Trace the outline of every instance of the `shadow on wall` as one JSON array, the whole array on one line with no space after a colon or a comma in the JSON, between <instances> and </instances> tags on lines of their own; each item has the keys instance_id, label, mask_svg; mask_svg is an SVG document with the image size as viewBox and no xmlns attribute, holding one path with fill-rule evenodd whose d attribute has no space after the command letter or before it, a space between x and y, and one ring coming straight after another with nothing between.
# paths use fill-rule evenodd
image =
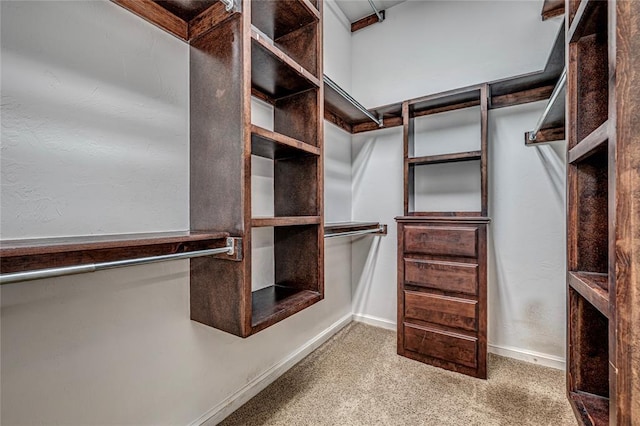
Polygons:
<instances>
[{"instance_id":1,"label":"shadow on wall","mask_svg":"<svg viewBox=\"0 0 640 426\"><path fill-rule=\"evenodd\" d=\"M352 193L357 194L365 175L365 171L373 154L374 148L377 138L373 137L361 143L354 142L352 146Z\"/></svg>"},{"instance_id":2,"label":"shadow on wall","mask_svg":"<svg viewBox=\"0 0 640 426\"><path fill-rule=\"evenodd\" d=\"M566 143L554 143L535 147L537 154L544 166L544 170L548 177L552 185L553 190L558 202L563 205L565 201L565 163L564 152ZM560 154L557 148L562 148L563 154Z\"/></svg>"},{"instance_id":3,"label":"shadow on wall","mask_svg":"<svg viewBox=\"0 0 640 426\"><path fill-rule=\"evenodd\" d=\"M365 241L361 242L362 245L367 244L369 250L357 250L353 252L352 275L352 305L354 314L364 312L367 306L374 282L375 271L382 237L377 236L375 237L360 237L359 240L368 240L368 245Z\"/></svg>"}]
</instances>

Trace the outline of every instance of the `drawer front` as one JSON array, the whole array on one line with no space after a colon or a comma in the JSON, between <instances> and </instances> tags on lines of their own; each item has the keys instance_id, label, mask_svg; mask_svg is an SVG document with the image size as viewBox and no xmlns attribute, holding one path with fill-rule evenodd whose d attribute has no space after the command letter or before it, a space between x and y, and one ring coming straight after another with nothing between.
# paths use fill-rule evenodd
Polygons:
<instances>
[{"instance_id":1,"label":"drawer front","mask_svg":"<svg viewBox=\"0 0 640 426\"><path fill-rule=\"evenodd\" d=\"M404 291L405 318L418 320L471 331L477 331L477 301L461 299L438 295L409 291Z\"/></svg>"},{"instance_id":2,"label":"drawer front","mask_svg":"<svg viewBox=\"0 0 640 426\"><path fill-rule=\"evenodd\" d=\"M477 258L478 254L477 244L478 236L478 227L470 227L416 226L404 226L404 249L405 253L412 253L430 255Z\"/></svg>"},{"instance_id":3,"label":"drawer front","mask_svg":"<svg viewBox=\"0 0 640 426\"><path fill-rule=\"evenodd\" d=\"M418 286L437 289L445 291L462 293L476 295L478 287L478 264L436 261L430 260L404 259L404 274L406 283Z\"/></svg>"},{"instance_id":4,"label":"drawer front","mask_svg":"<svg viewBox=\"0 0 640 426\"><path fill-rule=\"evenodd\" d=\"M428 356L461 365L473 368L477 368L477 339L475 338L405 323L404 326L404 343L405 349Z\"/></svg>"}]
</instances>

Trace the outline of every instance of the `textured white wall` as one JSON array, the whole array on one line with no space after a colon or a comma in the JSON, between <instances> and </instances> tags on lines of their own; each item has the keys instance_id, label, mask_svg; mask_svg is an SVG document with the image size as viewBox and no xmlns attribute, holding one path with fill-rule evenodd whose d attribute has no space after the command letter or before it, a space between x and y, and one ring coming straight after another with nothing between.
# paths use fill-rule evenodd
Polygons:
<instances>
[{"instance_id":1,"label":"textured white wall","mask_svg":"<svg viewBox=\"0 0 640 426\"><path fill-rule=\"evenodd\" d=\"M565 234L565 142L533 148L524 146L522 139L523 130L533 128L544 107L545 101L492 111L490 117L491 154L490 159L490 202L492 243L490 247L489 330L489 343L502 348L520 348L564 358L565 352L565 312L566 308L565 271L566 245Z\"/></svg>"},{"instance_id":2,"label":"textured white wall","mask_svg":"<svg viewBox=\"0 0 640 426\"><path fill-rule=\"evenodd\" d=\"M188 46L108 1L1 2L2 22L2 238L12 238L78 234L188 229ZM326 245L326 300L248 339L240 339L189 320L189 262L179 261L5 286L1 287L1 422L8 425L57 424L187 424L197 419L298 350L351 311L351 243L340 239ZM327 176L326 207L335 221L350 219L350 176L349 137L326 140L327 169L341 171ZM330 45L335 58L348 62L347 48ZM268 111L260 109L255 120L268 119ZM342 27L327 27L328 32L344 31ZM268 186L258 194L268 198Z\"/></svg>"},{"instance_id":3,"label":"textured white wall","mask_svg":"<svg viewBox=\"0 0 640 426\"><path fill-rule=\"evenodd\" d=\"M533 127L543 108L543 102L532 105L490 111L489 141L490 145L490 231L494 239L490 249L492 260L490 264L489 344L521 352L538 352L554 360L564 358L565 273L564 264L564 165L549 146L538 149L523 147L523 133ZM559 20L540 22L540 2L468 1L440 1L416 2L408 1L390 9L384 23L366 28L353 35L353 92L365 105L374 106L542 69L560 24ZM396 321L396 241L394 217L402 214L402 129L394 128L355 136L353 147L353 216L360 219L370 218L390 224L393 231L376 246L377 261L371 261L372 242L363 241L353 244L354 313L374 319L391 327ZM479 168L471 163L458 169L449 165L435 166L427 186L419 187L418 207L434 206L431 210L471 210L478 206ZM468 138L479 141L475 111L471 109L417 120L418 145L416 156L474 149L462 141ZM474 181L465 178L472 167L476 172Z\"/></svg>"}]
</instances>

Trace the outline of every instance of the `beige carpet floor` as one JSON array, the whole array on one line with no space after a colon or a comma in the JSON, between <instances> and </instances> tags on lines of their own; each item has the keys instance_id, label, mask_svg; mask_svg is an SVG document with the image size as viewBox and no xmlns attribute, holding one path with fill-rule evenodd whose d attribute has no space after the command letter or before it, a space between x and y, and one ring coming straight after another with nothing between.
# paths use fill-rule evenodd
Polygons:
<instances>
[{"instance_id":1,"label":"beige carpet floor","mask_svg":"<svg viewBox=\"0 0 640 426\"><path fill-rule=\"evenodd\" d=\"M488 380L479 380L426 365L396 355L396 336L394 332L353 322L225 420L222 425L425 425L523 425L577 425L565 396L564 372L490 354L488 366Z\"/></svg>"}]
</instances>

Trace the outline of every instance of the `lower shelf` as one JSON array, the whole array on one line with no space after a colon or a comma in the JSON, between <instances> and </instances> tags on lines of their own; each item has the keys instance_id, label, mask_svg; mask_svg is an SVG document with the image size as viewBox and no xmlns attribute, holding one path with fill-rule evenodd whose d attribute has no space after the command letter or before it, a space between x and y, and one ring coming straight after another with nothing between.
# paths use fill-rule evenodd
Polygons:
<instances>
[{"instance_id":1,"label":"lower shelf","mask_svg":"<svg viewBox=\"0 0 640 426\"><path fill-rule=\"evenodd\" d=\"M582 424L596 426L609 424L609 399L604 397L599 396L588 393L578 391L578 392L569 392L569 399L573 409Z\"/></svg>"},{"instance_id":2,"label":"lower shelf","mask_svg":"<svg viewBox=\"0 0 640 426\"><path fill-rule=\"evenodd\" d=\"M303 290L287 286L275 285L252 292L252 328L254 333L263 329L294 314L319 301L322 299L321 293L315 291Z\"/></svg>"}]
</instances>

